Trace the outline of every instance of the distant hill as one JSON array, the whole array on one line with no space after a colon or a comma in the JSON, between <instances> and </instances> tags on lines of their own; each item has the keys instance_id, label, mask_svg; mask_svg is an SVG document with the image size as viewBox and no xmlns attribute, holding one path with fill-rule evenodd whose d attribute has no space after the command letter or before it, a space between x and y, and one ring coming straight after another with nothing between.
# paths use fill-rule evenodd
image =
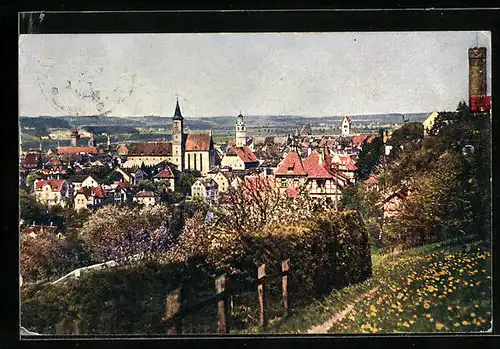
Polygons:
<instances>
[{"instance_id":1,"label":"distant hill","mask_svg":"<svg viewBox=\"0 0 500 349\"><path fill-rule=\"evenodd\" d=\"M75 127L87 129L93 128L96 133L134 133L136 128L158 127L170 129L172 124L171 116L118 117L108 116L78 116L56 117L45 116L43 117L20 117L21 127L33 127L42 132L48 128L70 128ZM272 128L283 127L288 129L297 127L301 125L310 123L314 127L321 124L338 127L344 116L307 116L285 115L250 115L245 116L247 128ZM406 120L410 122L423 122L429 113L411 113L405 114L397 113L362 115L350 115L353 124L371 123L376 124L399 124ZM236 120L236 116L190 117L185 115L184 120L185 127L194 130L233 130Z\"/></svg>"}]
</instances>

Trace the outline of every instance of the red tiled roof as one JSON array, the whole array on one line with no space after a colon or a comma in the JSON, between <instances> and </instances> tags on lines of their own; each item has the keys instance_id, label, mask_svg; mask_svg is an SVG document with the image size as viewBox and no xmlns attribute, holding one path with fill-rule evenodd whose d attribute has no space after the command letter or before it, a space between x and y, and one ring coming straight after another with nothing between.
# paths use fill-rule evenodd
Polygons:
<instances>
[{"instance_id":1,"label":"red tiled roof","mask_svg":"<svg viewBox=\"0 0 500 349\"><path fill-rule=\"evenodd\" d=\"M105 198L106 196L102 187L100 185L96 187L83 187L78 190L77 194L84 194L87 198L91 196L94 196L98 198Z\"/></svg>"},{"instance_id":2,"label":"red tiled roof","mask_svg":"<svg viewBox=\"0 0 500 349\"><path fill-rule=\"evenodd\" d=\"M225 155L231 155L238 156L244 163L257 162L258 160L255 155L248 146L243 146L245 147L234 147Z\"/></svg>"},{"instance_id":3,"label":"red tiled roof","mask_svg":"<svg viewBox=\"0 0 500 349\"><path fill-rule=\"evenodd\" d=\"M329 179L333 178L332 174L325 168L324 164L317 166L316 168L310 171L308 171L308 177L318 179Z\"/></svg>"},{"instance_id":4,"label":"red tiled roof","mask_svg":"<svg viewBox=\"0 0 500 349\"><path fill-rule=\"evenodd\" d=\"M312 171L318 167L320 163L320 158L321 156L318 151L315 150L311 152L311 153L308 157L303 160L303 165L306 172L308 173Z\"/></svg>"},{"instance_id":5,"label":"red tiled roof","mask_svg":"<svg viewBox=\"0 0 500 349\"><path fill-rule=\"evenodd\" d=\"M370 184L377 184L378 182L378 181L375 177L371 176L369 178L365 180L365 183Z\"/></svg>"},{"instance_id":6,"label":"red tiled roof","mask_svg":"<svg viewBox=\"0 0 500 349\"><path fill-rule=\"evenodd\" d=\"M286 191L287 196L292 197L293 197L297 196L299 192L298 189L297 189L293 187L288 187L288 189Z\"/></svg>"},{"instance_id":7,"label":"red tiled roof","mask_svg":"<svg viewBox=\"0 0 500 349\"><path fill-rule=\"evenodd\" d=\"M355 171L357 170L357 166L354 163L354 162L350 156L343 156L341 155L339 156L342 162L342 165L346 167L346 170L351 171Z\"/></svg>"},{"instance_id":8,"label":"red tiled roof","mask_svg":"<svg viewBox=\"0 0 500 349\"><path fill-rule=\"evenodd\" d=\"M103 189L101 185L96 186L98 187L91 187L92 191L96 197L100 198L104 198L106 196Z\"/></svg>"},{"instance_id":9,"label":"red tiled roof","mask_svg":"<svg viewBox=\"0 0 500 349\"><path fill-rule=\"evenodd\" d=\"M174 176L170 168L167 167L167 168L160 172L156 175L155 174L154 178L174 178Z\"/></svg>"},{"instance_id":10,"label":"red tiled roof","mask_svg":"<svg viewBox=\"0 0 500 349\"><path fill-rule=\"evenodd\" d=\"M128 182L116 181L113 183L120 187L126 189L130 188L133 186Z\"/></svg>"},{"instance_id":11,"label":"red tiled roof","mask_svg":"<svg viewBox=\"0 0 500 349\"><path fill-rule=\"evenodd\" d=\"M39 155L34 153L28 153L24 158L21 163L23 167L36 167L39 159Z\"/></svg>"},{"instance_id":12,"label":"red tiled roof","mask_svg":"<svg viewBox=\"0 0 500 349\"><path fill-rule=\"evenodd\" d=\"M273 174L284 175L306 176L307 172L305 170L300 157L297 152L291 150L287 155L279 167Z\"/></svg>"},{"instance_id":13,"label":"red tiled roof","mask_svg":"<svg viewBox=\"0 0 500 349\"><path fill-rule=\"evenodd\" d=\"M83 194L87 198L91 196L91 188L87 187L84 187L80 188L77 192L75 196L79 194Z\"/></svg>"},{"instance_id":14,"label":"red tiled roof","mask_svg":"<svg viewBox=\"0 0 500 349\"><path fill-rule=\"evenodd\" d=\"M37 190L41 190L46 184L49 184L51 186L51 190L54 191L60 191L62 186L66 181L64 180L60 180L51 179L47 180L41 180L36 182L36 188Z\"/></svg>"},{"instance_id":15,"label":"red tiled roof","mask_svg":"<svg viewBox=\"0 0 500 349\"><path fill-rule=\"evenodd\" d=\"M272 178L268 178L264 176L260 175L252 175L254 176L249 176L245 177L245 185L246 189L258 189L264 187L268 185L271 186L275 185L275 180Z\"/></svg>"},{"instance_id":16,"label":"red tiled roof","mask_svg":"<svg viewBox=\"0 0 500 349\"><path fill-rule=\"evenodd\" d=\"M367 135L360 135L358 136L354 136L352 142L354 147L355 146L359 146L363 144L369 136Z\"/></svg>"},{"instance_id":17,"label":"red tiled roof","mask_svg":"<svg viewBox=\"0 0 500 349\"><path fill-rule=\"evenodd\" d=\"M99 152L97 148L96 147L88 146L80 146L82 147L74 146L65 146L61 147L57 147L57 152L60 154L69 154L90 153L97 153Z\"/></svg>"},{"instance_id":18,"label":"red tiled roof","mask_svg":"<svg viewBox=\"0 0 500 349\"><path fill-rule=\"evenodd\" d=\"M185 150L186 152L193 151L208 151L210 150L211 140L211 136L206 134L189 134L186 141L185 146Z\"/></svg>"},{"instance_id":19,"label":"red tiled roof","mask_svg":"<svg viewBox=\"0 0 500 349\"><path fill-rule=\"evenodd\" d=\"M62 162L58 159L52 159L45 165L52 166L61 166L62 164Z\"/></svg>"},{"instance_id":20,"label":"red tiled roof","mask_svg":"<svg viewBox=\"0 0 500 349\"><path fill-rule=\"evenodd\" d=\"M143 142L141 143L133 143L129 144L128 149L128 155L132 156L136 155L161 156L172 156L172 142Z\"/></svg>"}]
</instances>

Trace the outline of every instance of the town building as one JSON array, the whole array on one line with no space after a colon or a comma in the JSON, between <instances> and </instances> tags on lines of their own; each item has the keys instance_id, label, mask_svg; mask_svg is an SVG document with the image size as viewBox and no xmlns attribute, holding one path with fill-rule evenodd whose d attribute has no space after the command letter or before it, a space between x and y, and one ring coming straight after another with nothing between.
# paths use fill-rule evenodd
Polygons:
<instances>
[{"instance_id":1,"label":"town building","mask_svg":"<svg viewBox=\"0 0 500 349\"><path fill-rule=\"evenodd\" d=\"M47 179L49 180L35 180L34 185L35 193L35 197L37 201L49 206L60 205L63 207L69 207L72 202L72 188L69 182L65 180Z\"/></svg>"},{"instance_id":2,"label":"town building","mask_svg":"<svg viewBox=\"0 0 500 349\"><path fill-rule=\"evenodd\" d=\"M153 177L153 182L165 181L169 190L174 191L175 187L176 177L173 171L170 167L167 167L161 171Z\"/></svg>"},{"instance_id":3,"label":"town building","mask_svg":"<svg viewBox=\"0 0 500 349\"><path fill-rule=\"evenodd\" d=\"M240 147L233 147L228 150L222 159L221 164L222 167L228 167L232 169L239 170L254 168L258 166L259 162L256 156L248 146L244 146Z\"/></svg>"},{"instance_id":4,"label":"town building","mask_svg":"<svg viewBox=\"0 0 500 349\"><path fill-rule=\"evenodd\" d=\"M84 186L79 189L75 196L74 201L74 209L78 211L84 209L94 209L104 204L108 201L112 201L112 198L108 198L103 189L100 185L96 185L98 186L92 187Z\"/></svg>"},{"instance_id":5,"label":"town building","mask_svg":"<svg viewBox=\"0 0 500 349\"><path fill-rule=\"evenodd\" d=\"M126 182L115 181L114 183L107 185L103 184L102 187L104 191L106 196L112 199L113 204L121 204L132 200L133 197L132 192L132 187L130 183Z\"/></svg>"},{"instance_id":6,"label":"town building","mask_svg":"<svg viewBox=\"0 0 500 349\"><path fill-rule=\"evenodd\" d=\"M189 134L186 138L184 153L184 170L194 170L198 171L204 176L215 164L214 160L215 158L215 151L213 143L212 136L208 134Z\"/></svg>"},{"instance_id":7,"label":"town building","mask_svg":"<svg viewBox=\"0 0 500 349\"><path fill-rule=\"evenodd\" d=\"M364 182L368 190L379 190L379 186L377 177L371 176L364 181Z\"/></svg>"},{"instance_id":8,"label":"town building","mask_svg":"<svg viewBox=\"0 0 500 349\"><path fill-rule=\"evenodd\" d=\"M156 205L159 201L159 196L153 192L151 191L146 191L144 190L137 193L133 196L133 201L136 202L145 206L152 206Z\"/></svg>"},{"instance_id":9,"label":"town building","mask_svg":"<svg viewBox=\"0 0 500 349\"><path fill-rule=\"evenodd\" d=\"M216 163L217 159L211 134L184 134L184 119L181 112L178 100L177 101L174 115L172 118L172 136L173 138L171 142L152 142L132 143L127 145L121 144L117 149L118 155L128 158L121 166L125 168L144 165L147 166L153 166L163 161L167 161L173 163L179 171L190 170L196 170L205 175Z\"/></svg>"},{"instance_id":10,"label":"town building","mask_svg":"<svg viewBox=\"0 0 500 349\"><path fill-rule=\"evenodd\" d=\"M130 183L132 185L136 185L144 179L144 171L140 168L136 166L135 167L129 168L122 168L118 167L114 170L121 176L122 181Z\"/></svg>"},{"instance_id":11,"label":"town building","mask_svg":"<svg viewBox=\"0 0 500 349\"><path fill-rule=\"evenodd\" d=\"M211 178L200 178L195 182L194 182L191 188L191 193L192 197L199 197L207 201L217 202L219 194L218 191L218 184Z\"/></svg>"},{"instance_id":12,"label":"town building","mask_svg":"<svg viewBox=\"0 0 500 349\"><path fill-rule=\"evenodd\" d=\"M207 174L207 178L210 178L214 180L217 184L219 193L225 193L229 190L230 186L230 172L226 171L224 172L220 170L215 170L217 171L212 171Z\"/></svg>"},{"instance_id":13,"label":"town building","mask_svg":"<svg viewBox=\"0 0 500 349\"><path fill-rule=\"evenodd\" d=\"M99 185L99 183L90 175L85 175L77 174L68 178L69 182L72 184L73 190L74 193L78 192L79 189L83 187L95 187Z\"/></svg>"},{"instance_id":14,"label":"town building","mask_svg":"<svg viewBox=\"0 0 500 349\"><path fill-rule=\"evenodd\" d=\"M384 219L393 217L397 215L401 210L405 201L407 200L408 194L404 190L400 189L386 197L382 202L384 214Z\"/></svg>"},{"instance_id":15,"label":"town building","mask_svg":"<svg viewBox=\"0 0 500 349\"><path fill-rule=\"evenodd\" d=\"M274 173L275 178L278 186L283 189L286 189L290 187L299 188L305 184L308 175L303 166L302 161L299 155L296 151L289 151Z\"/></svg>"}]
</instances>

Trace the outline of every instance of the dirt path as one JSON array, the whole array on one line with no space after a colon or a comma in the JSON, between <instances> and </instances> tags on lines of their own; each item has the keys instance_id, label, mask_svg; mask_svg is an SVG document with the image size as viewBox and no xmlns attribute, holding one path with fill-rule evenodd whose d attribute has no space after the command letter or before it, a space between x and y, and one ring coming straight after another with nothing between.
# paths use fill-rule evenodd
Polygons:
<instances>
[{"instance_id":1,"label":"dirt path","mask_svg":"<svg viewBox=\"0 0 500 349\"><path fill-rule=\"evenodd\" d=\"M311 328L306 332L309 334L323 334L327 332L336 322L341 320L351 312L354 308L356 304L365 298L377 291L381 287L379 285L366 292L358 298L352 303L348 305L345 309L336 313L328 320L322 324L315 326Z\"/></svg>"}]
</instances>

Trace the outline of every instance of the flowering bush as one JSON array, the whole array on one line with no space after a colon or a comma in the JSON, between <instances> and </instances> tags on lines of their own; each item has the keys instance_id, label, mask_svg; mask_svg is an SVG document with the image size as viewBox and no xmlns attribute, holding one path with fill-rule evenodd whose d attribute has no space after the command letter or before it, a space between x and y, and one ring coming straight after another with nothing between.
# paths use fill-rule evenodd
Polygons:
<instances>
[{"instance_id":1,"label":"flowering bush","mask_svg":"<svg viewBox=\"0 0 500 349\"><path fill-rule=\"evenodd\" d=\"M60 274L67 269L70 262L66 257L67 242L63 239L58 239L55 234L46 232L44 233L39 233L35 237L25 233L21 233L20 238L20 269L24 282L28 284L42 281L46 281Z\"/></svg>"},{"instance_id":2,"label":"flowering bush","mask_svg":"<svg viewBox=\"0 0 500 349\"><path fill-rule=\"evenodd\" d=\"M127 258L138 254L147 255L163 251L171 245L174 240L169 228L171 216L171 211L168 207L161 205L150 207L140 208L120 208L113 206L105 206L92 214L79 231L79 237L82 241L84 246L89 252L94 262L104 262L110 260Z\"/></svg>"}]
</instances>

